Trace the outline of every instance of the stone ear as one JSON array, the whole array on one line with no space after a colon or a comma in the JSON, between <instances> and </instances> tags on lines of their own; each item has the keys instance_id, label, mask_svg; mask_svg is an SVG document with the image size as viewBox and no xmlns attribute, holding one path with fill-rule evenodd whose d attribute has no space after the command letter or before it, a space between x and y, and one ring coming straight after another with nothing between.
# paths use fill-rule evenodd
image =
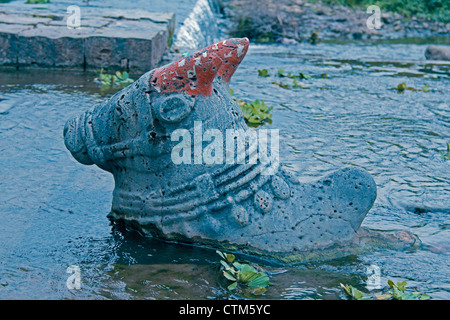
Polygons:
<instances>
[{"instance_id":1,"label":"stone ear","mask_svg":"<svg viewBox=\"0 0 450 320\"><path fill-rule=\"evenodd\" d=\"M175 96L166 98L159 106L159 115L161 119L165 122L170 123L176 123L181 121L193 110L194 101L187 99L181 95L179 96Z\"/></svg>"}]
</instances>

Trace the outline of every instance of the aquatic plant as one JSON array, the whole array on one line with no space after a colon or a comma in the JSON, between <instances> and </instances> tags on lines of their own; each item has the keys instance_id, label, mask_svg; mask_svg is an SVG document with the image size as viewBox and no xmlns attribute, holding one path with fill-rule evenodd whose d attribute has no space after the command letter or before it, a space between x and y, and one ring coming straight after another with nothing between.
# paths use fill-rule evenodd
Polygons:
<instances>
[{"instance_id":1,"label":"aquatic plant","mask_svg":"<svg viewBox=\"0 0 450 320\"><path fill-rule=\"evenodd\" d=\"M373 300L369 297L363 295L365 294L354 287L348 284L344 285L341 282L340 285L345 291L349 296L357 300Z\"/></svg>"},{"instance_id":2,"label":"aquatic plant","mask_svg":"<svg viewBox=\"0 0 450 320\"><path fill-rule=\"evenodd\" d=\"M250 102L243 101L245 100L235 99L238 105L244 114L244 117L247 123L251 126L258 126L265 123L272 123L272 114L269 112L274 108L269 106L262 100L257 99Z\"/></svg>"},{"instance_id":3,"label":"aquatic plant","mask_svg":"<svg viewBox=\"0 0 450 320\"><path fill-rule=\"evenodd\" d=\"M288 89L289 89L289 84L286 84L280 81L278 82L273 82L271 83L281 88Z\"/></svg>"},{"instance_id":4,"label":"aquatic plant","mask_svg":"<svg viewBox=\"0 0 450 320\"><path fill-rule=\"evenodd\" d=\"M249 102L245 101L246 100L237 99L233 97L233 100L236 101L239 107L244 114L244 117L248 125L252 127L256 127L263 124L267 123L272 124L272 115L270 112L274 107L269 106L262 100L257 99L253 101ZM230 95L234 94L233 89L229 88Z\"/></svg>"},{"instance_id":5,"label":"aquatic plant","mask_svg":"<svg viewBox=\"0 0 450 320\"><path fill-rule=\"evenodd\" d=\"M104 73L103 67L98 74L98 76L93 80L99 83L104 87L123 87L128 85L133 82L134 82L134 80L130 78L128 73L124 71L124 72L117 71L115 74L110 74Z\"/></svg>"},{"instance_id":6,"label":"aquatic plant","mask_svg":"<svg viewBox=\"0 0 450 320\"><path fill-rule=\"evenodd\" d=\"M259 295L265 293L267 288L270 284L268 275L261 271L259 271L254 267L244 263L240 263L236 261L234 254L224 253L220 251L216 251L220 256L223 260L220 261L223 269L222 270L224 276L227 280L234 281L226 288L231 291L237 288L239 285L248 287L253 288L252 294Z\"/></svg>"},{"instance_id":7,"label":"aquatic plant","mask_svg":"<svg viewBox=\"0 0 450 320\"><path fill-rule=\"evenodd\" d=\"M304 79L308 79L312 78L310 76L306 74L301 72L297 74L297 75L290 72L286 73L285 72L281 67L277 72L278 77L286 77L292 79L297 79L301 80Z\"/></svg>"},{"instance_id":8,"label":"aquatic plant","mask_svg":"<svg viewBox=\"0 0 450 320\"><path fill-rule=\"evenodd\" d=\"M306 84L302 82L298 82L295 78L292 83L292 87L291 85L290 87L288 83L284 83L280 81L278 82L273 82L271 83L281 88L286 89L294 89L298 88L309 89L306 85Z\"/></svg>"},{"instance_id":9,"label":"aquatic plant","mask_svg":"<svg viewBox=\"0 0 450 320\"><path fill-rule=\"evenodd\" d=\"M430 92L430 88L426 83L422 89L418 89L410 86L407 86L405 82L403 82L399 84L396 89L397 89L398 92L404 92L405 90L416 91Z\"/></svg>"},{"instance_id":10,"label":"aquatic plant","mask_svg":"<svg viewBox=\"0 0 450 320\"><path fill-rule=\"evenodd\" d=\"M431 298L429 295L418 291L413 291L411 292L406 290L407 281L403 281L395 283L391 280L388 280L388 284L391 290L387 293L374 295L374 297L365 295L365 294L354 287L350 285L340 283L340 286L343 288L347 295L354 299L359 300L371 300L375 297L376 300L385 300L389 299L394 300L417 300L415 299L423 300L427 300Z\"/></svg>"},{"instance_id":11,"label":"aquatic plant","mask_svg":"<svg viewBox=\"0 0 450 320\"><path fill-rule=\"evenodd\" d=\"M450 160L450 145L448 142L447 144L447 151L445 152L442 151L441 154L441 158L445 160Z\"/></svg>"},{"instance_id":12,"label":"aquatic plant","mask_svg":"<svg viewBox=\"0 0 450 320\"><path fill-rule=\"evenodd\" d=\"M270 74L269 74L267 69L261 69L263 70L258 70L258 76L264 77L268 77L272 75Z\"/></svg>"},{"instance_id":13,"label":"aquatic plant","mask_svg":"<svg viewBox=\"0 0 450 320\"><path fill-rule=\"evenodd\" d=\"M314 45L320 42L321 40L320 36L319 35L319 31L317 30L313 31L312 30L310 37L306 40L310 43Z\"/></svg>"},{"instance_id":14,"label":"aquatic plant","mask_svg":"<svg viewBox=\"0 0 450 320\"><path fill-rule=\"evenodd\" d=\"M29 4L35 4L50 3L50 0L28 0L24 3Z\"/></svg>"}]
</instances>

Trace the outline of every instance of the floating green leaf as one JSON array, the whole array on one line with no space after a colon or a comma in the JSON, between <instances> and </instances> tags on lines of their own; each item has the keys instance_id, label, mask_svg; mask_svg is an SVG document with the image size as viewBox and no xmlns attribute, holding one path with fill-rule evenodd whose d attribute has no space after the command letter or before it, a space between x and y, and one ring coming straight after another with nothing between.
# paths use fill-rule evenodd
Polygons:
<instances>
[{"instance_id":1,"label":"floating green leaf","mask_svg":"<svg viewBox=\"0 0 450 320\"><path fill-rule=\"evenodd\" d=\"M236 288L238 283L236 282L234 282L228 286L227 289L231 291L235 289Z\"/></svg>"},{"instance_id":2,"label":"floating green leaf","mask_svg":"<svg viewBox=\"0 0 450 320\"><path fill-rule=\"evenodd\" d=\"M303 88L302 84L295 79L294 78L292 88Z\"/></svg>"},{"instance_id":3,"label":"floating green leaf","mask_svg":"<svg viewBox=\"0 0 450 320\"><path fill-rule=\"evenodd\" d=\"M285 77L284 70L281 68L279 68L277 72L278 77Z\"/></svg>"},{"instance_id":4,"label":"floating green leaf","mask_svg":"<svg viewBox=\"0 0 450 320\"><path fill-rule=\"evenodd\" d=\"M292 79L297 79L301 80L304 79L308 79L312 78L310 76L306 74L301 72L296 75L290 72L289 73L285 73L283 69L279 68L277 72L278 77L286 77Z\"/></svg>"},{"instance_id":5,"label":"floating green leaf","mask_svg":"<svg viewBox=\"0 0 450 320\"><path fill-rule=\"evenodd\" d=\"M392 280L388 280L388 284L391 290L389 293L379 294L375 294L375 298L378 300L394 299L395 300L417 300L415 299L423 300L427 300L431 298L428 294L423 294L419 291L407 292L406 289L407 281L400 281L395 284ZM341 283L340 285L345 291L349 296L357 300L372 300L372 297L366 296L360 291L350 285L344 285Z\"/></svg>"},{"instance_id":6,"label":"floating green leaf","mask_svg":"<svg viewBox=\"0 0 450 320\"><path fill-rule=\"evenodd\" d=\"M256 289L251 292L258 295L265 293L265 289L269 284L269 277L264 273L258 270L254 267L248 264L238 262L234 260L234 255L228 254L219 251L215 251L224 259L233 257L233 261L231 267L227 262L222 259L220 262L223 268L223 273L224 277L229 280L234 282L227 287L230 291L235 289L238 285L241 285Z\"/></svg>"},{"instance_id":7,"label":"floating green leaf","mask_svg":"<svg viewBox=\"0 0 450 320\"><path fill-rule=\"evenodd\" d=\"M423 88L422 89L418 89L410 86L407 86L405 82L401 82L403 83L398 84L396 90L397 88L398 93L403 92L406 90L415 91L419 91L428 92L431 90L429 86L425 84Z\"/></svg>"},{"instance_id":8,"label":"floating green leaf","mask_svg":"<svg viewBox=\"0 0 450 320\"><path fill-rule=\"evenodd\" d=\"M404 91L406 88L406 84L407 83L404 82L400 83L397 87L397 89L400 93L400 91Z\"/></svg>"},{"instance_id":9,"label":"floating green leaf","mask_svg":"<svg viewBox=\"0 0 450 320\"><path fill-rule=\"evenodd\" d=\"M289 84L285 84L280 81L281 82L273 82L271 83L285 89L289 89Z\"/></svg>"},{"instance_id":10,"label":"floating green leaf","mask_svg":"<svg viewBox=\"0 0 450 320\"><path fill-rule=\"evenodd\" d=\"M237 280L234 275L231 274L231 273L224 270L223 273L225 277L226 278L230 280L235 281Z\"/></svg>"},{"instance_id":11,"label":"floating green leaf","mask_svg":"<svg viewBox=\"0 0 450 320\"><path fill-rule=\"evenodd\" d=\"M259 271L257 277L252 280L248 283L248 286L251 287L260 288L260 287L264 288L268 286L269 284L269 277L266 275L260 272Z\"/></svg>"},{"instance_id":12,"label":"floating green leaf","mask_svg":"<svg viewBox=\"0 0 450 320\"><path fill-rule=\"evenodd\" d=\"M308 79L312 78L310 76L300 72L297 77L299 79Z\"/></svg>"},{"instance_id":13,"label":"floating green leaf","mask_svg":"<svg viewBox=\"0 0 450 320\"><path fill-rule=\"evenodd\" d=\"M29 4L37 4L48 3L51 1L49 0L28 0L24 3Z\"/></svg>"},{"instance_id":14,"label":"floating green leaf","mask_svg":"<svg viewBox=\"0 0 450 320\"><path fill-rule=\"evenodd\" d=\"M256 126L266 123L264 122L272 123L272 115L270 112L274 107L270 107L262 100L257 99L249 103L243 100L239 100L235 99L238 105L244 114L244 117L248 124L252 126Z\"/></svg>"},{"instance_id":15,"label":"floating green leaf","mask_svg":"<svg viewBox=\"0 0 450 320\"><path fill-rule=\"evenodd\" d=\"M257 99L249 103L243 100L234 98L232 100L236 101L239 107L244 114L244 117L248 125L252 127L256 127L265 123L272 123L272 118L271 120L272 115L270 112L273 108L266 105L264 101ZM230 95L234 95L234 91L230 87L229 91Z\"/></svg>"},{"instance_id":16,"label":"floating green leaf","mask_svg":"<svg viewBox=\"0 0 450 320\"><path fill-rule=\"evenodd\" d=\"M357 300L373 300L369 297L364 296L364 293L360 291L354 287L348 284L344 285L341 282L340 285L345 291L349 296Z\"/></svg>"},{"instance_id":17,"label":"floating green leaf","mask_svg":"<svg viewBox=\"0 0 450 320\"><path fill-rule=\"evenodd\" d=\"M270 74L269 73L267 69L261 69L263 70L258 70L258 76L264 77L268 77L272 75Z\"/></svg>"},{"instance_id":18,"label":"floating green leaf","mask_svg":"<svg viewBox=\"0 0 450 320\"><path fill-rule=\"evenodd\" d=\"M450 145L448 142L447 144L447 152L441 152L441 158L445 160L450 160Z\"/></svg>"},{"instance_id":19,"label":"floating green leaf","mask_svg":"<svg viewBox=\"0 0 450 320\"><path fill-rule=\"evenodd\" d=\"M104 69L101 69L98 75L99 76L93 80L99 83L104 87L123 87L133 82L134 82L134 80L130 78L128 73L126 72L122 72L118 71L114 74L110 74L104 73Z\"/></svg>"},{"instance_id":20,"label":"floating green leaf","mask_svg":"<svg viewBox=\"0 0 450 320\"><path fill-rule=\"evenodd\" d=\"M407 283L406 281L397 282L397 284L395 284L392 280L388 280L388 285L389 285L391 289L397 289L402 292L406 291L405 290L405 287Z\"/></svg>"}]
</instances>

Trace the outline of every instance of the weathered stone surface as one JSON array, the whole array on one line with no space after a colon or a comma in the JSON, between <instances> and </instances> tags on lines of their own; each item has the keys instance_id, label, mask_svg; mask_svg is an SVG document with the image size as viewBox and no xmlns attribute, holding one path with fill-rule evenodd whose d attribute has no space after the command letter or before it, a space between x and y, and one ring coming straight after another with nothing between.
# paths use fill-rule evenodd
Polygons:
<instances>
[{"instance_id":1,"label":"weathered stone surface","mask_svg":"<svg viewBox=\"0 0 450 320\"><path fill-rule=\"evenodd\" d=\"M431 60L450 60L450 49L443 47L432 45L431 45L426 48L425 55L426 59Z\"/></svg>"},{"instance_id":2,"label":"weathered stone surface","mask_svg":"<svg viewBox=\"0 0 450 320\"><path fill-rule=\"evenodd\" d=\"M287 44L296 44L292 41L285 41L290 38L299 41L307 41L313 32L320 31L320 37L325 40L340 39L396 39L410 37L448 37L450 30L450 23L443 21L430 21L429 19L416 17L408 18L398 13L390 12L381 7L380 25L375 28L368 28L367 23L372 24L373 13L366 13L369 5L352 7L339 4L337 0L333 5L329 2L301 0L222 0L223 12L230 22L230 28L234 37L243 34L255 40L278 40Z\"/></svg>"},{"instance_id":3,"label":"weathered stone surface","mask_svg":"<svg viewBox=\"0 0 450 320\"><path fill-rule=\"evenodd\" d=\"M212 246L217 248L238 249L248 252L285 258L302 252L345 245L354 242L359 227L376 198L376 183L366 171L354 168L340 169L312 182L300 183L298 179L281 170L271 151L253 163L247 161L243 164L222 162L207 164L201 161L197 165L194 151L194 163L175 163L171 154L181 139L173 139L173 133L183 128L188 133L195 133L200 122L203 131L214 130L224 133L228 130L244 133L249 129L241 111L229 94L228 81L247 52L249 44L247 38L222 41L172 63L149 72L105 102L68 121L64 129L65 144L75 158L83 164L94 164L112 173L115 179L111 218L136 227L146 234L167 240ZM256 149L244 148L248 159Z\"/></svg>"},{"instance_id":4,"label":"weathered stone surface","mask_svg":"<svg viewBox=\"0 0 450 320\"><path fill-rule=\"evenodd\" d=\"M81 23L81 28L67 28L67 22L68 12L49 8L39 10L35 13L31 13L22 8L6 7L10 4L4 4L0 9L0 64L6 65L27 66L35 65L49 67L57 67L121 69L125 68L129 71L145 71L154 67L159 63L171 37L174 31L174 13L158 13L141 10L125 10L105 9L100 12L94 8L82 8Z\"/></svg>"}]
</instances>

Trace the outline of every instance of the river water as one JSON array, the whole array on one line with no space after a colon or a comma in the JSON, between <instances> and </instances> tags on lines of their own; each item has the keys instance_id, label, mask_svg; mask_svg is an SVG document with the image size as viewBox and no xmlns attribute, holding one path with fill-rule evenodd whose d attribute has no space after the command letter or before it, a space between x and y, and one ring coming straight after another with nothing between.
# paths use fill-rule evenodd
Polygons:
<instances>
[{"instance_id":1,"label":"river water","mask_svg":"<svg viewBox=\"0 0 450 320\"><path fill-rule=\"evenodd\" d=\"M364 168L372 174L378 186L378 198L363 224L367 228L379 230L410 230L422 240L421 248L404 251L382 249L327 261L289 265L238 255L240 261L256 263L270 275L272 285L259 299L346 299L340 283L347 283L367 292L368 268L375 265L380 271L381 285L386 287L388 279L408 281L408 286L427 293L434 299L450 299L450 235L449 226L450 200L450 162L440 157L450 142L450 63L424 61L425 44L377 43L375 44L338 43L302 44L292 46L251 44L248 54L232 79L231 86L236 98L248 100L261 99L273 107L273 123L264 127L280 129L280 158L286 168L305 180L314 179L337 167L350 166ZM93 80L95 74L86 71L0 70L0 209L2 220L0 227L0 299L217 299L255 297L243 292L230 293L226 288L228 284L219 271L219 256L211 249L165 243L143 237L134 232L117 229L108 219L114 183L112 176L96 167L78 164L63 145L62 132L66 120L111 96L113 91L103 91ZM272 82L292 85L293 80L276 76L278 68L294 74L303 73L310 77L301 81L301 88L282 88ZM68 289L69 265L80 269L81 289ZM402 82L415 89L430 88L424 91L406 90L400 93L396 88ZM272 76L264 78L258 76L258 70L266 68Z\"/></svg>"}]
</instances>

